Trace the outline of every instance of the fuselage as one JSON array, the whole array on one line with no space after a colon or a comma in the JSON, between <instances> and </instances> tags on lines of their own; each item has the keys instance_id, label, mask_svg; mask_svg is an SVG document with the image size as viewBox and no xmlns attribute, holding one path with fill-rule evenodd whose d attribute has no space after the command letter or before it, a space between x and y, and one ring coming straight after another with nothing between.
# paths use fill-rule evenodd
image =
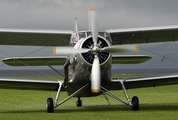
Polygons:
<instances>
[{"instance_id":1,"label":"fuselage","mask_svg":"<svg viewBox=\"0 0 178 120\"><path fill-rule=\"evenodd\" d=\"M88 52L86 53L72 54L68 55L68 58L67 58L70 62L69 69L68 67L69 73L69 86L67 90L69 94L71 94L76 90L88 83L90 82L90 78L93 61L94 55L96 53ZM110 82L111 78L112 58L112 57L111 53L109 53L99 52L98 56L99 58L101 74L101 85L105 86L106 84ZM85 49L92 49L93 45L94 47L92 40L91 31L80 31L82 32L74 33L72 34L70 42L70 46L73 47L74 47L74 49L84 48ZM100 48L107 47L111 46L111 42L112 42L108 33L104 32L98 32L97 39L98 37L98 47ZM90 87L87 89L82 93L77 96L94 96L98 95L96 94L91 93Z\"/></svg>"}]
</instances>

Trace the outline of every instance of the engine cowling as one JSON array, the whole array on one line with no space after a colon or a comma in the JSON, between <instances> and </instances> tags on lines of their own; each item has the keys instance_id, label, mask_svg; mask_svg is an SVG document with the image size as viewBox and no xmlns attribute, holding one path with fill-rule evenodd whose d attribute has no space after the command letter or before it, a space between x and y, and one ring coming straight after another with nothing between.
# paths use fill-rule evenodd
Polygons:
<instances>
[{"instance_id":1,"label":"engine cowling","mask_svg":"<svg viewBox=\"0 0 178 120\"><path fill-rule=\"evenodd\" d=\"M92 51L88 51L90 52L84 53L81 54L83 58L85 61L86 62L91 65L93 64L94 56L95 55ZM88 38L82 43L81 48L90 49L92 49L94 45L92 38L93 37L90 37ZM106 62L108 60L110 53L104 52L99 52L98 55L99 60L100 64L102 64ZM102 37L98 37L98 39L97 44L98 48L102 48L110 46L108 42L104 39Z\"/></svg>"}]
</instances>

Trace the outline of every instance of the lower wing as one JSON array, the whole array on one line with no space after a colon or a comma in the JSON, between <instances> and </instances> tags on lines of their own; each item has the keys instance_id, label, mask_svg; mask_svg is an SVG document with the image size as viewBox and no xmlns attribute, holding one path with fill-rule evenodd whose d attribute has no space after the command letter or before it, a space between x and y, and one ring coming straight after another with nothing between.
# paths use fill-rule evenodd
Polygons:
<instances>
[{"instance_id":1,"label":"lower wing","mask_svg":"<svg viewBox=\"0 0 178 120\"><path fill-rule=\"evenodd\" d=\"M110 89L117 90L122 89L121 85L120 84L121 82L124 83L125 87L128 89L138 88L149 87L161 86L168 85L178 84L178 75L164 75L164 76L146 77L138 78L120 79L113 79L111 80ZM61 85L63 81L53 80L41 80L23 79L14 79L0 78L0 88L11 89L34 90L40 90L53 91L57 91L59 87L60 83ZM64 90L64 88L61 89Z\"/></svg>"},{"instance_id":2,"label":"lower wing","mask_svg":"<svg viewBox=\"0 0 178 120\"><path fill-rule=\"evenodd\" d=\"M115 83L112 85L121 86L119 85L122 81L123 82L126 88L129 89L136 88L151 87L161 86L168 85L178 84L178 75L163 75L165 76L161 76L147 77L137 78L121 79L112 79L112 83ZM118 88L121 89L123 88Z\"/></svg>"},{"instance_id":3,"label":"lower wing","mask_svg":"<svg viewBox=\"0 0 178 120\"><path fill-rule=\"evenodd\" d=\"M24 79L14 79L0 78L0 88L11 89L15 89L30 90L40 90L53 91L57 91L59 87L59 84L63 82L62 81L52 80L40 80Z\"/></svg>"},{"instance_id":4,"label":"lower wing","mask_svg":"<svg viewBox=\"0 0 178 120\"><path fill-rule=\"evenodd\" d=\"M43 57L14 57L6 58L2 60L5 64L12 66L38 66L55 65L64 65L64 64L66 61L66 56L47 56ZM115 64L136 64L140 63L145 62L151 59L151 57L146 55L112 55L112 63Z\"/></svg>"},{"instance_id":5,"label":"lower wing","mask_svg":"<svg viewBox=\"0 0 178 120\"><path fill-rule=\"evenodd\" d=\"M39 66L54 65L64 65L64 64L66 61L66 56L47 56L43 57L14 57L6 58L2 60L5 64L12 66Z\"/></svg>"}]
</instances>

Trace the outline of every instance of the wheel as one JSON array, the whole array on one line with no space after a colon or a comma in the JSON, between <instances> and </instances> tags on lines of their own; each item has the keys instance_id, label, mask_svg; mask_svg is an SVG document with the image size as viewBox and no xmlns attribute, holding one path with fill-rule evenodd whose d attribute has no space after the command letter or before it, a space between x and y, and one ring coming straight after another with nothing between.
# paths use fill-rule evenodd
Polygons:
<instances>
[{"instance_id":1,"label":"wheel","mask_svg":"<svg viewBox=\"0 0 178 120\"><path fill-rule=\"evenodd\" d=\"M139 110L139 100L137 96L134 96L132 99L132 110Z\"/></svg>"},{"instance_id":2,"label":"wheel","mask_svg":"<svg viewBox=\"0 0 178 120\"><path fill-rule=\"evenodd\" d=\"M48 113L53 113L54 112L54 108L53 99L52 98L48 98L47 101L47 106L46 104L47 110Z\"/></svg>"},{"instance_id":3,"label":"wheel","mask_svg":"<svg viewBox=\"0 0 178 120\"><path fill-rule=\"evenodd\" d=\"M80 100L76 101L76 103L77 107L81 107L82 106L82 102L83 101Z\"/></svg>"}]
</instances>

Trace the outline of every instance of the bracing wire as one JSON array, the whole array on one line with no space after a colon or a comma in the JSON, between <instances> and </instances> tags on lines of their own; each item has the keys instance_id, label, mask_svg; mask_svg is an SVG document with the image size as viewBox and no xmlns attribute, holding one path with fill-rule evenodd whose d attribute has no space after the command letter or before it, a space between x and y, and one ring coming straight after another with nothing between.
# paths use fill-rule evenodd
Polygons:
<instances>
[{"instance_id":1,"label":"bracing wire","mask_svg":"<svg viewBox=\"0 0 178 120\"><path fill-rule=\"evenodd\" d=\"M19 59L23 57L27 56L39 51L44 49L48 47L49 46L45 46L43 47L42 47L38 49L28 53L17 58L19 58ZM53 77L37 69L33 69L36 71L52 79L56 80L57 79ZM26 64L23 62L17 59L15 60L17 61L25 66L29 66L30 65ZM5 55L5 56L10 57L10 56L5 53L1 51L0 52L1 53ZM4 66L5 64L4 63L0 65L0 67ZM0 57L0 58L4 59L1 57Z\"/></svg>"},{"instance_id":2,"label":"bracing wire","mask_svg":"<svg viewBox=\"0 0 178 120\"><path fill-rule=\"evenodd\" d=\"M178 48L175 49L166 54L162 55L157 53L150 50L144 49L146 48L139 47L140 49L153 54L159 56L161 59L158 61L156 61L144 67L147 68L151 68L151 67L159 64L166 59L168 59L174 62L178 63L178 60L175 60L170 57L174 55L177 53L178 53Z\"/></svg>"}]
</instances>

